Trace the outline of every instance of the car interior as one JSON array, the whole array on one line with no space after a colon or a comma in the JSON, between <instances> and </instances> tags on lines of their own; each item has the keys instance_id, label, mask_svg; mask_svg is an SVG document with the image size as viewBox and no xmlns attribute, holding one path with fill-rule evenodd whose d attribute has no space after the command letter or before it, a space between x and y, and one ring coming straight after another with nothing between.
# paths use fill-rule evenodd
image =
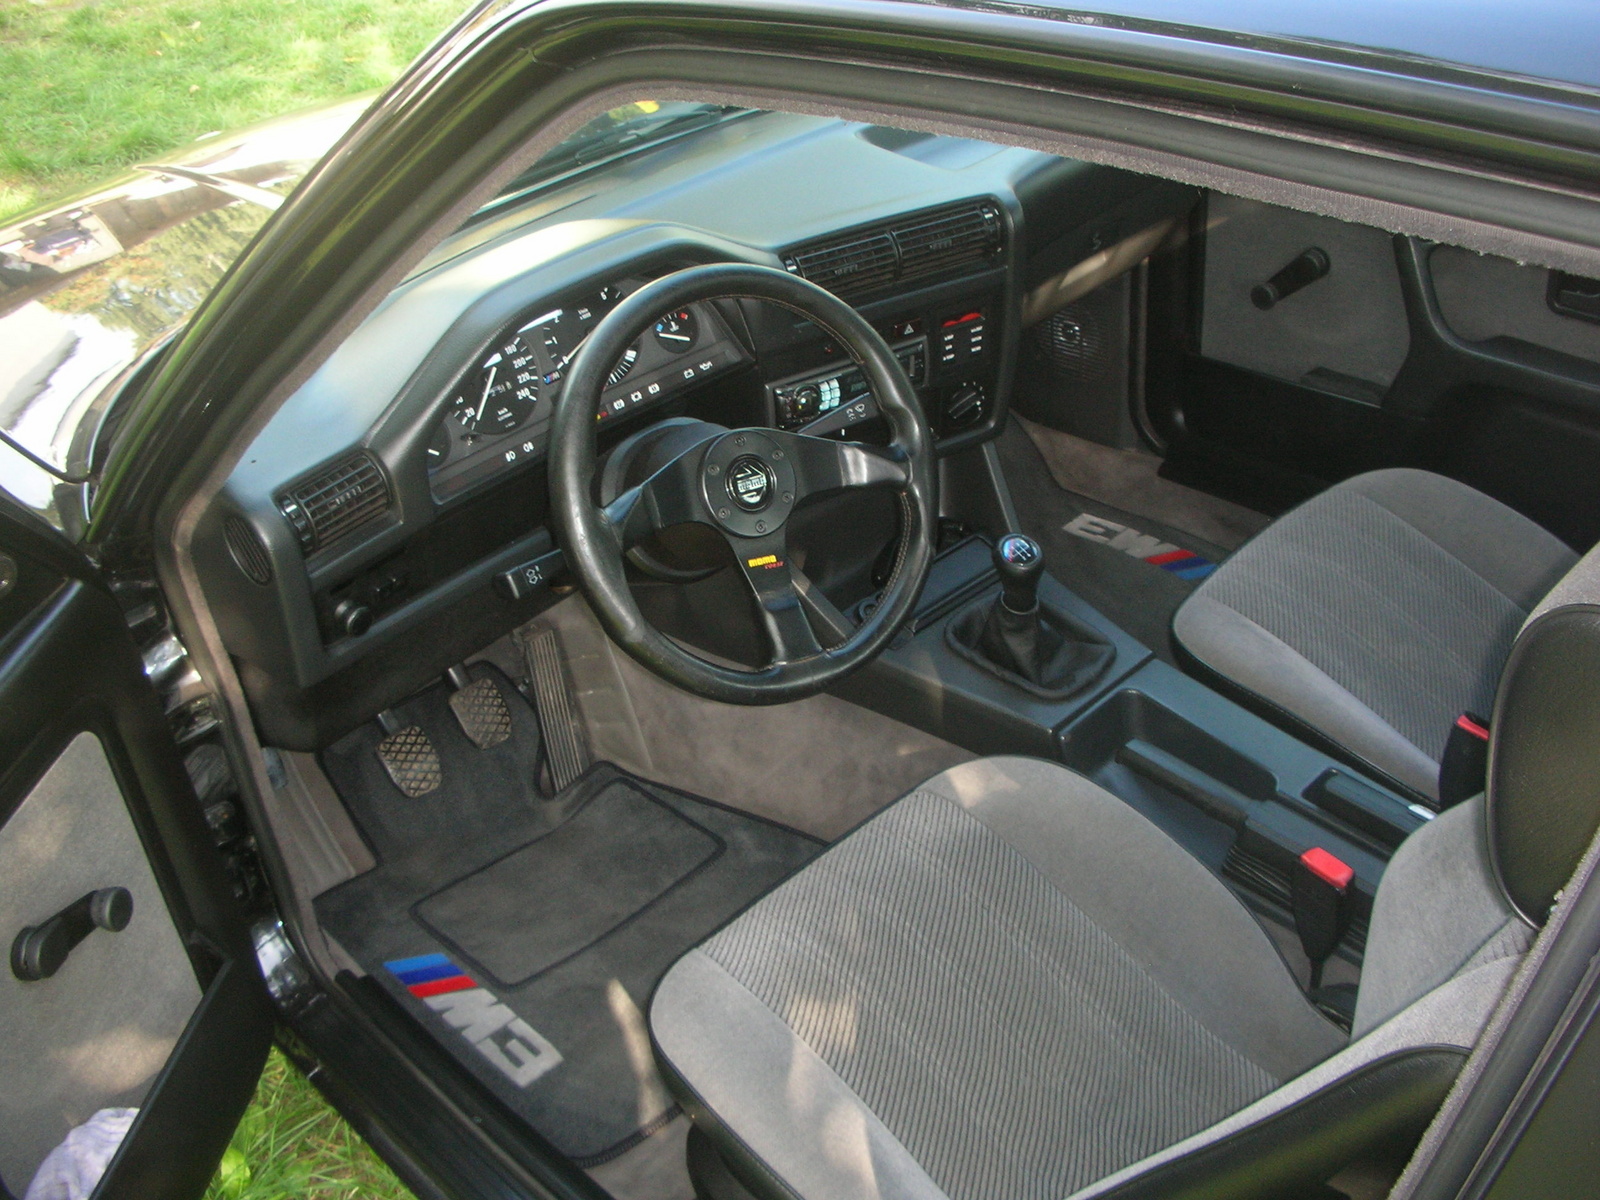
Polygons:
<instances>
[{"instance_id":1,"label":"car interior","mask_svg":"<svg viewBox=\"0 0 1600 1200\"><path fill-rule=\"evenodd\" d=\"M342 980L398 1050L467 1085L617 1198L1387 1195L1588 847L1600 816L1569 764L1594 758L1587 731L1557 715L1565 697L1594 691L1600 487L1600 280L1041 150L824 116L679 100L635 103L594 118L574 139L616 135L603 154L554 151L514 177L421 260L257 428L192 522L193 598L215 629L250 715L264 828L246 829L236 785L196 750L190 765L242 895L261 902L255 859L274 854L291 886L275 898L319 974Z\"/></svg>"}]
</instances>

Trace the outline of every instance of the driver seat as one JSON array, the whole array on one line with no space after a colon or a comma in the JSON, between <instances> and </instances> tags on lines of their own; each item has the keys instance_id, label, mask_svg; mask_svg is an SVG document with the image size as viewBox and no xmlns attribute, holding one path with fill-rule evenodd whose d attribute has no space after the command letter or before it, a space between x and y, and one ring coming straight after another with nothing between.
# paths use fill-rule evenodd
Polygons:
<instances>
[{"instance_id":1,"label":"driver seat","mask_svg":"<svg viewBox=\"0 0 1600 1200\"><path fill-rule=\"evenodd\" d=\"M1600 826L1600 748L1590 732L1600 717L1600 607L1579 602L1543 614L1519 638L1502 684L1488 794L1443 813L1404 842L1387 868L1374 905L1353 1032L1348 1037L1310 1005L1262 927L1210 871L1130 807L1088 779L1042 760L992 757L946 771L897 801L677 961L651 1000L650 1025L663 1073L716 1155L700 1156L696 1182L704 1196L958 1200L1215 1195L1269 1197L1314 1187L1354 1159L1387 1150L1403 1161L1441 1102L1531 941Z\"/></svg>"}]
</instances>

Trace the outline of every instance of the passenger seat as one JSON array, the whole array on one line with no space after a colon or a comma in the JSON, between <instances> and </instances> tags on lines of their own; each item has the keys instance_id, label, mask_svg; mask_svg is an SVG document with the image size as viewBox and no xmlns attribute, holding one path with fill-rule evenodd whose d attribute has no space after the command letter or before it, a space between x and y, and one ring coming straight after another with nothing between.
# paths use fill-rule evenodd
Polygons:
<instances>
[{"instance_id":1,"label":"passenger seat","mask_svg":"<svg viewBox=\"0 0 1600 1200\"><path fill-rule=\"evenodd\" d=\"M1543 599L1569 572L1600 573L1600 559L1594 552L1582 561L1557 538L1496 500L1449 478L1418 470L1392 469L1360 475L1321 493L1273 523L1224 563L1176 612L1172 632L1182 654L1248 700L1426 798L1437 799L1440 762L1451 727L1462 713L1489 715L1503 666L1519 631Z\"/></svg>"}]
</instances>

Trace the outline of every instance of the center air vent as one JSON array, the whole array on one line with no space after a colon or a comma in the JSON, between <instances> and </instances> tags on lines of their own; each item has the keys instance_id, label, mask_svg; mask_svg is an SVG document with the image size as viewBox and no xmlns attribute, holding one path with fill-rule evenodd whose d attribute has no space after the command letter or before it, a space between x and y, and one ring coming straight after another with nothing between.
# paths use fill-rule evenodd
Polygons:
<instances>
[{"instance_id":1,"label":"center air vent","mask_svg":"<svg viewBox=\"0 0 1600 1200\"><path fill-rule=\"evenodd\" d=\"M368 454L360 453L339 461L278 496L278 506L295 531L304 552L308 553L325 546L380 517L388 510L390 499L388 485L377 463Z\"/></svg>"},{"instance_id":2,"label":"center air vent","mask_svg":"<svg viewBox=\"0 0 1600 1200\"><path fill-rule=\"evenodd\" d=\"M919 280L992 259L1004 248L1004 227L998 207L991 201L972 201L916 213L791 248L783 257L785 268L847 299L882 290L891 284Z\"/></svg>"}]
</instances>

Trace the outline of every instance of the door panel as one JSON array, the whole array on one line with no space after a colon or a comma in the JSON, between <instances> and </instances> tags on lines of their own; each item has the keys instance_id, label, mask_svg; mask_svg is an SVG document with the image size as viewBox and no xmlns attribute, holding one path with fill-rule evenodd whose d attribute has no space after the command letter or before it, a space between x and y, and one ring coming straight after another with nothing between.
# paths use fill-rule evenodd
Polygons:
<instances>
[{"instance_id":1,"label":"door panel","mask_svg":"<svg viewBox=\"0 0 1600 1200\"><path fill-rule=\"evenodd\" d=\"M97 1107L137 1106L140 1111L95 1195L145 1195L182 1200L201 1196L258 1077L273 1032L272 1008L256 968L244 913L236 903L156 693L147 680L119 607L78 552L0 497L0 917L7 951L23 926L37 925L96 888L124 887L133 895L133 914L121 932L91 928L50 977L22 982L7 965L0 988L0 1066L6 1086L0 1105L0 1166L7 1188L21 1195L39 1158Z\"/></svg>"},{"instance_id":2,"label":"door panel","mask_svg":"<svg viewBox=\"0 0 1600 1200\"><path fill-rule=\"evenodd\" d=\"M1272 514L1352 474L1396 465L1429 469L1473 485L1523 513L1582 552L1600 535L1600 283L1326 218L1212 194L1185 251L1152 259L1147 401L1152 422L1170 444L1164 474ZM1312 246L1325 255L1327 271L1263 309L1251 293Z\"/></svg>"},{"instance_id":3,"label":"door panel","mask_svg":"<svg viewBox=\"0 0 1600 1200\"><path fill-rule=\"evenodd\" d=\"M1551 271L1447 246L1434 246L1428 259L1441 314L1452 332L1468 342L1481 342L1496 338L1511 338L1600 365L1600 323L1556 311L1550 306Z\"/></svg>"},{"instance_id":4,"label":"door panel","mask_svg":"<svg viewBox=\"0 0 1600 1200\"><path fill-rule=\"evenodd\" d=\"M23 982L8 969L0 977L0 1079L33 1081L30 1087L0 1089L0 1175L20 1194L47 1153L100 1108L140 1106L201 998L199 986L98 737L87 732L77 735L0 830L0 934L11 940L24 926L38 926L82 896L105 887L125 887L132 895L132 918L120 932L95 929L73 951L50 978Z\"/></svg>"},{"instance_id":5,"label":"door panel","mask_svg":"<svg viewBox=\"0 0 1600 1200\"><path fill-rule=\"evenodd\" d=\"M1405 361L1411 338L1390 236L1379 230L1214 193L1207 202L1201 355L1284 381L1371 403L1380 402ZM1252 292L1312 247L1326 254L1327 273L1261 310L1252 300Z\"/></svg>"}]
</instances>

